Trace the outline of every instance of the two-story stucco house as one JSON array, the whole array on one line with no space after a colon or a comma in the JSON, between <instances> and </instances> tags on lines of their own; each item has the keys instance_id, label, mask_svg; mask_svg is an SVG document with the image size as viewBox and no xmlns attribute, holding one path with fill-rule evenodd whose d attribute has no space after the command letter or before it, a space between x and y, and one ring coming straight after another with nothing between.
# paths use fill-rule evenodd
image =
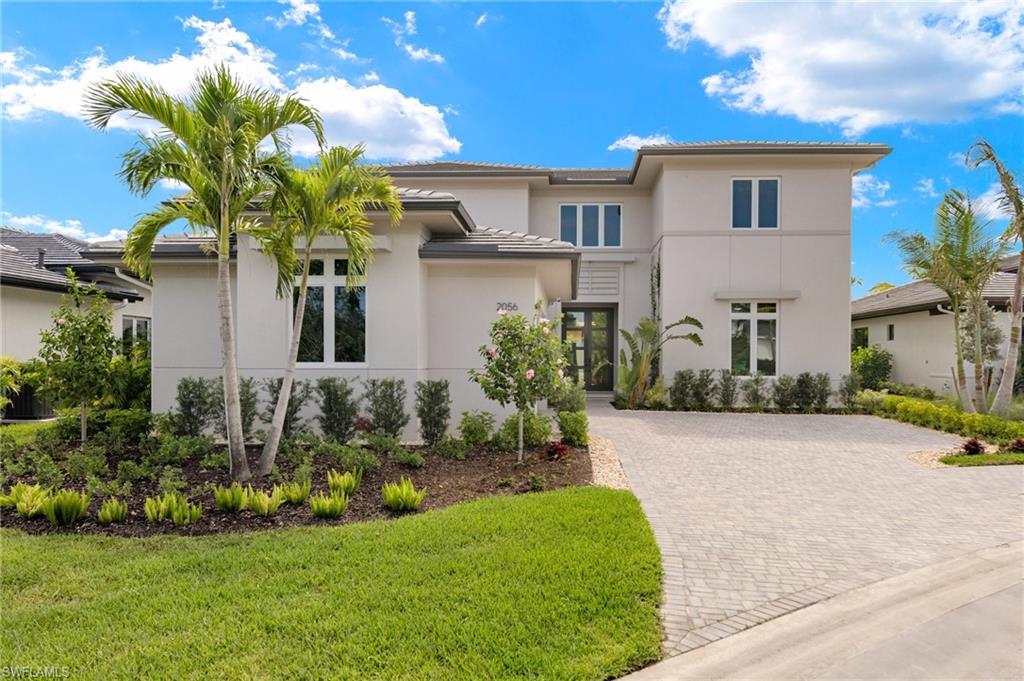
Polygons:
<instances>
[{"instance_id":1,"label":"two-story stucco house","mask_svg":"<svg viewBox=\"0 0 1024 681\"><path fill-rule=\"evenodd\" d=\"M851 177L890 153L886 145L853 143L712 142L641 147L628 169L575 169L446 161L392 166L388 169L401 188L406 214L398 228L387 226L382 215L374 218L375 258L361 290L344 292L345 244L327 238L319 240L311 293L312 317L308 355L300 358L299 378L333 375L357 377L447 378L451 381L454 413L473 408L497 410L467 378L498 308L528 312L542 299L547 315L564 314L562 334L576 345L576 377L592 390L610 390L614 386L619 328L633 328L652 308L652 261L660 264L660 286L655 289L663 321L691 315L703 322L703 348L681 343L667 345L661 365L667 378L680 368L730 368L738 373L828 372L836 380L849 369L850 300ZM156 411L170 408L178 379L192 375L217 375L220 367L214 261L202 251L199 237L162 239L154 253L153 404ZM235 276L239 366L244 375L279 376L286 358L291 303L274 297L274 272L268 260L243 238L237 242ZM90 258L118 258L118 247L93 248Z\"/></svg>"}]
</instances>

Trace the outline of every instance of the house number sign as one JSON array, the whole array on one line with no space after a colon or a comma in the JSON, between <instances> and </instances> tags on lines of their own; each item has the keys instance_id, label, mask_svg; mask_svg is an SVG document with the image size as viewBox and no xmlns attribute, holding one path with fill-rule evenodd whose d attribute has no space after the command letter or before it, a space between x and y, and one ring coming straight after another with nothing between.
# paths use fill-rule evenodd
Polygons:
<instances>
[{"instance_id":1,"label":"house number sign","mask_svg":"<svg viewBox=\"0 0 1024 681\"><path fill-rule=\"evenodd\" d=\"M518 310L518 304L514 302L497 302L497 311L514 312Z\"/></svg>"}]
</instances>

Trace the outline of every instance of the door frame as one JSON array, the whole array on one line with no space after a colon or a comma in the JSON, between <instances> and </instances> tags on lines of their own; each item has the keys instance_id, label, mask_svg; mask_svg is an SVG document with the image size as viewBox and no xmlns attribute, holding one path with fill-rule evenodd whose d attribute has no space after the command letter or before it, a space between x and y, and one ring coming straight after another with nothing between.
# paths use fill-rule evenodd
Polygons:
<instances>
[{"instance_id":1,"label":"door frame","mask_svg":"<svg viewBox=\"0 0 1024 681\"><path fill-rule=\"evenodd\" d=\"M609 313L609 322L608 329L610 336L611 385L607 390L601 389L592 389L584 388L589 392L608 392L613 391L617 380L619 343L618 339L619 331L617 324L618 316L618 303L600 303L594 302L582 303L574 302L570 304L564 304L560 307L562 313L574 311L605 311ZM561 336L563 343L566 339L566 327L562 323Z\"/></svg>"}]
</instances>

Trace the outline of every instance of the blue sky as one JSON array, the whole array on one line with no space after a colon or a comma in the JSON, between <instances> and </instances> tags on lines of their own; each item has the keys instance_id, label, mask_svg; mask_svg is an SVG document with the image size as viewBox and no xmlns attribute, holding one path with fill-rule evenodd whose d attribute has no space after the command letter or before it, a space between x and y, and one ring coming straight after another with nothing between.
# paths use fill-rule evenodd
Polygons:
<instances>
[{"instance_id":1,"label":"blue sky","mask_svg":"<svg viewBox=\"0 0 1024 681\"><path fill-rule=\"evenodd\" d=\"M83 124L78 103L84 86L119 70L141 73L179 92L198 68L223 60L263 87L300 92L323 112L330 141L340 144L366 143L372 156L382 160L453 158L562 166L628 166L636 138L687 141L723 139L858 140L889 143L895 152L855 181L853 272L864 281L855 294L880 281L904 282L897 255L879 241L890 229L930 230L934 207L949 185L972 192L997 231L1004 224L990 200L995 177L988 171L967 171L957 159L979 135L991 141L1015 170L1024 170L1024 32L1019 5L995 1L956 5L882 4L569 3L449 3L219 2L2 3L0 9L3 221L32 231L62 231L89 239L124 233L140 213L174 192L163 187L144 199L130 195L116 177L120 154L132 145L139 124L129 120L103 134ZM310 141L296 137L295 152L309 154Z\"/></svg>"}]
</instances>

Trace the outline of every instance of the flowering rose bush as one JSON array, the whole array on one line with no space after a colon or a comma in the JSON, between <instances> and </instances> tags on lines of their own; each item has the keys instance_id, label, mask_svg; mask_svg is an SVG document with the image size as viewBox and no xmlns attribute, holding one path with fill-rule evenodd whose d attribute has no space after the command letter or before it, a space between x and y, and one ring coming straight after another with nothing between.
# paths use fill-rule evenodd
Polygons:
<instances>
[{"instance_id":1,"label":"flowering rose bush","mask_svg":"<svg viewBox=\"0 0 1024 681\"><path fill-rule=\"evenodd\" d=\"M504 406L514 405L520 416L519 459L523 456L522 433L522 414L532 410L538 401L553 397L565 380L566 351L554 330L558 322L536 315L532 321L521 314L509 314L502 310L490 330L491 343L480 347L480 354L484 361L483 369L470 371L470 379L479 384L487 397Z\"/></svg>"}]
</instances>

